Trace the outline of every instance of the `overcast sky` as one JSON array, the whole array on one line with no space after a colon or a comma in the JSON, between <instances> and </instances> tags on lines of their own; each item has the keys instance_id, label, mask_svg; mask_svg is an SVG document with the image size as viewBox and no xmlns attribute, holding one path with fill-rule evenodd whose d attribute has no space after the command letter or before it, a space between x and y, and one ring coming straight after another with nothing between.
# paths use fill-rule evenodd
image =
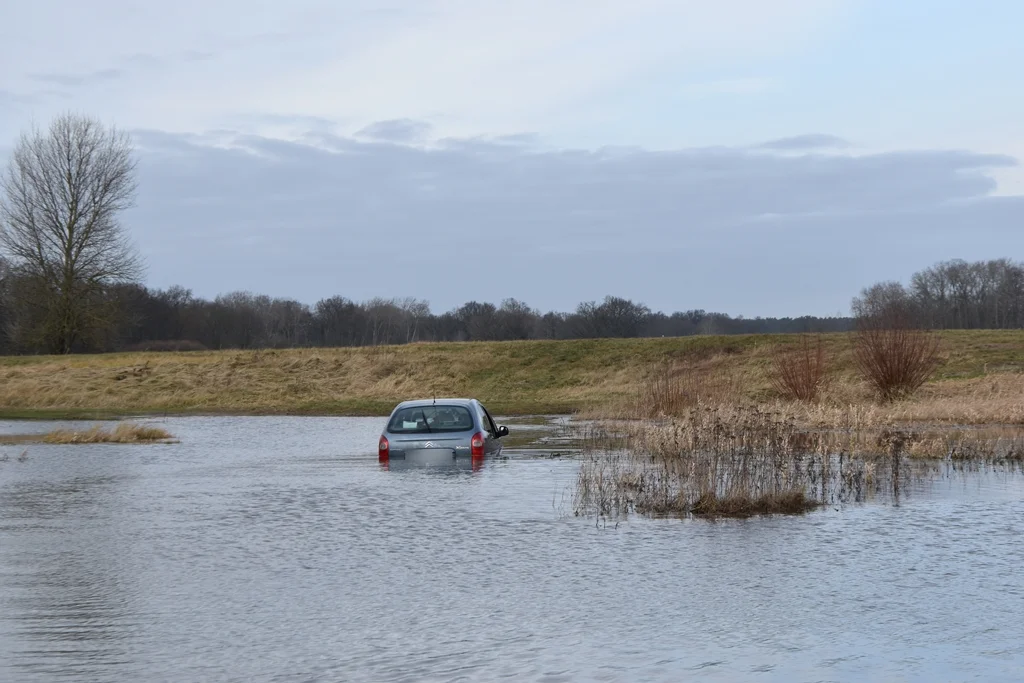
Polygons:
<instances>
[{"instance_id":1,"label":"overcast sky","mask_svg":"<svg viewBox=\"0 0 1024 683\"><path fill-rule=\"evenodd\" d=\"M174 4L122 0L12 0L0 3L0 158L26 128L70 108L134 132L141 161L139 205L124 217L148 263L147 283L160 288L179 283L206 297L242 288L312 302L322 297L416 296L440 312L467 301L516 297L538 308L565 310L609 294L631 297L661 310L701 308L745 315L845 314L860 287L882 279L902 279L940 259L1024 258L1024 76L1024 3L1013 0L463 0L180 0Z\"/></svg>"}]
</instances>

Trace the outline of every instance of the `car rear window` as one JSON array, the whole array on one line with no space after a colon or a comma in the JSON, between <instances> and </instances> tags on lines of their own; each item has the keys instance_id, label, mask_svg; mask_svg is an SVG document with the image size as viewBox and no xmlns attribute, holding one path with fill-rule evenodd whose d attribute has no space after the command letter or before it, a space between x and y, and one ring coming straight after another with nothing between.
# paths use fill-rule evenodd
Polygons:
<instances>
[{"instance_id":1,"label":"car rear window","mask_svg":"<svg viewBox=\"0 0 1024 683\"><path fill-rule=\"evenodd\" d=\"M461 406L441 405L431 405L402 408L393 415L388 426L388 431L392 433L435 433L468 431L474 428L474 424L470 411L466 408Z\"/></svg>"}]
</instances>

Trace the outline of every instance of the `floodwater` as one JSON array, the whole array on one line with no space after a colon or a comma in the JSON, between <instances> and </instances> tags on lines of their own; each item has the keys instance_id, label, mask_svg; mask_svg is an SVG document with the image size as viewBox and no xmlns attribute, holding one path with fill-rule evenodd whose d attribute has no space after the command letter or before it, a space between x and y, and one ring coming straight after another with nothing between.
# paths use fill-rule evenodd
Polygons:
<instances>
[{"instance_id":1,"label":"floodwater","mask_svg":"<svg viewBox=\"0 0 1024 683\"><path fill-rule=\"evenodd\" d=\"M0 446L0 682L268 681L878 681L1024 681L1024 476L997 472L946 475L900 499L827 508L804 516L715 521L630 518L616 522L571 516L571 490L577 465L572 457L547 457L540 451L516 450L479 468L381 468L374 452L382 420L301 418L184 418L157 421L182 440L175 445L29 446ZM0 434L53 426L0 423Z\"/></svg>"}]
</instances>

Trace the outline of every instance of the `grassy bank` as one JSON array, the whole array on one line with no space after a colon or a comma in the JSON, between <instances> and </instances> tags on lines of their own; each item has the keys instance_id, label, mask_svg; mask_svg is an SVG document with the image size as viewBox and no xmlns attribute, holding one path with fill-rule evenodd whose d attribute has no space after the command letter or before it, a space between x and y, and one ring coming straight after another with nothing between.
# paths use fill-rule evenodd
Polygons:
<instances>
[{"instance_id":1,"label":"grassy bank","mask_svg":"<svg viewBox=\"0 0 1024 683\"><path fill-rule=\"evenodd\" d=\"M621 416L632 410L642 389L661 374L682 377L712 400L769 404L776 400L769 373L778 344L792 344L796 336L754 335L668 339L545 341L451 344L419 344L396 347L183 353L146 353L59 357L0 357L0 415L10 418L106 417L139 414L278 414L383 415L401 399L435 395L473 395L486 402L493 411L505 415L578 412L599 416ZM820 404L790 407L809 423L831 421L833 412L857 406L862 419L880 421L949 421L979 423L1024 423L1024 332L962 331L943 333L943 364L915 399L883 408L872 403L869 389L855 372L850 335L826 335L827 350L834 369L834 379Z\"/></svg>"}]
</instances>

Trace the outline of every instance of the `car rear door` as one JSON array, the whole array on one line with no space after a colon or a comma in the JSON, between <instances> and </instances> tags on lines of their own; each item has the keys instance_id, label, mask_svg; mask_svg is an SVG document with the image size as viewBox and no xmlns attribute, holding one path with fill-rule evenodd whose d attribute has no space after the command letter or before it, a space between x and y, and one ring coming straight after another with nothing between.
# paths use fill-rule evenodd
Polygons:
<instances>
[{"instance_id":1,"label":"car rear door","mask_svg":"<svg viewBox=\"0 0 1024 683\"><path fill-rule=\"evenodd\" d=\"M485 429L486 455L495 455L499 454L503 448L497 433L497 426L484 406L479 403L482 414L482 422Z\"/></svg>"}]
</instances>

